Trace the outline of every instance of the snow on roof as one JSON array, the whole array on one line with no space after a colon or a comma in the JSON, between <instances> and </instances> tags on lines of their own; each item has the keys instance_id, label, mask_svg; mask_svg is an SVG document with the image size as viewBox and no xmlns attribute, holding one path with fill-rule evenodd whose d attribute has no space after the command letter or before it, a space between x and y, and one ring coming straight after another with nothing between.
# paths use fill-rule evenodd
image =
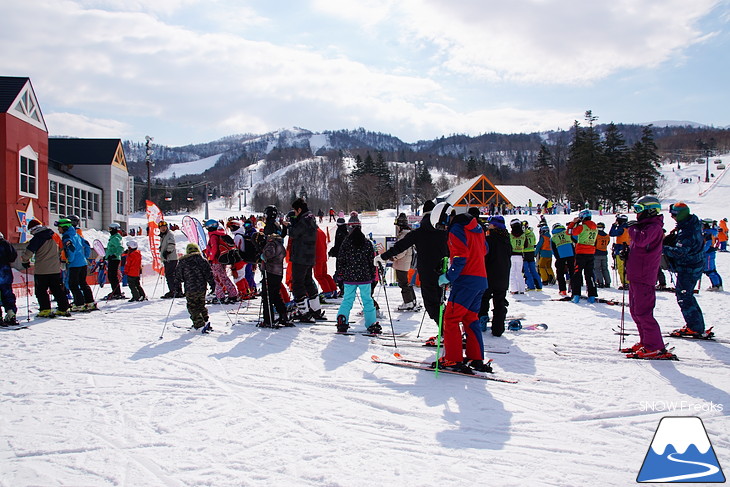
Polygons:
<instances>
[{"instance_id":1,"label":"snow on roof","mask_svg":"<svg viewBox=\"0 0 730 487\"><path fill-rule=\"evenodd\" d=\"M527 207L530 199L533 207L541 204L548 199L526 186L518 185L495 185L496 189L500 191L513 206L520 206Z\"/></svg>"},{"instance_id":2,"label":"snow on roof","mask_svg":"<svg viewBox=\"0 0 730 487\"><path fill-rule=\"evenodd\" d=\"M534 191L526 186L520 185L493 185L513 206L522 206L527 207L530 199L532 201L532 205L536 206L543 203L547 198ZM473 187L482 176L480 175L464 182L448 190L441 193L436 197L436 201L445 201L453 206L469 189Z\"/></svg>"}]
</instances>

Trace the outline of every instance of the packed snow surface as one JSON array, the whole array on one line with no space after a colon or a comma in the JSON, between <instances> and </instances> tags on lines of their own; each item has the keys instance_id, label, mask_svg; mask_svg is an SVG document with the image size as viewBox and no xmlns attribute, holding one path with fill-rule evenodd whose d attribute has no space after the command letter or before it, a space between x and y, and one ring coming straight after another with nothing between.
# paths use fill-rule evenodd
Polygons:
<instances>
[{"instance_id":1,"label":"packed snow surface","mask_svg":"<svg viewBox=\"0 0 730 487\"><path fill-rule=\"evenodd\" d=\"M385 485L420 486L486 485L497 486L632 486L662 416L701 416L721 465L730 466L730 351L726 343L667 339L681 361L630 361L617 352L620 338L613 331L625 318L627 330L635 330L627 309L619 305L555 302L559 290L553 285L510 301L509 315L525 313L524 323L547 323L548 331L507 332L500 339L484 333L485 348L509 354L486 353L494 360L495 376L519 380L515 385L374 364L371 355L387 358L396 350L414 360L433 360L435 351L402 340L395 350L388 341L361 336L336 336L331 323L273 330L254 327L261 302L257 299L243 305L209 306L214 334L191 333L184 300L159 300L166 287L150 275L144 283L150 302L101 301L99 313L75 314L72 320L30 320L28 329L1 332L0 486L362 486ZM674 226L666 211L668 203L684 199L698 216L719 219L729 215L730 182L723 173L710 191L696 176L704 176L704 166L663 167L668 182L663 193L666 229ZM402 301L398 287L377 288L374 296L386 314L380 324L412 338L436 335L436 324L421 313L396 312ZM703 278L698 298L707 322L721 338L727 338L728 293L707 293L708 280ZM665 333L683 325L674 294L660 292L654 313ZM362 219L364 230L379 239L393 234L394 209ZM616 288L615 273L612 289L599 289L599 296L621 302L628 297ZM730 253L717 253L718 270L726 279L730 277ZM215 201L211 205L211 216L222 219L231 214ZM357 303L350 317L356 331L364 328ZM547 216L548 223L569 221L569 215ZM595 214L594 219L611 224L616 216ZM25 323L26 299L21 296L19 315ZM337 306L327 305L327 317L335 319ZM109 286L94 290L98 297L108 294ZM178 225L183 214L165 216ZM34 297L30 298L31 315L38 311ZM323 222L333 238L335 224ZM535 226L538 217L521 215ZM176 231L181 250L185 237ZM131 223L144 226L141 215Z\"/></svg>"}]
</instances>

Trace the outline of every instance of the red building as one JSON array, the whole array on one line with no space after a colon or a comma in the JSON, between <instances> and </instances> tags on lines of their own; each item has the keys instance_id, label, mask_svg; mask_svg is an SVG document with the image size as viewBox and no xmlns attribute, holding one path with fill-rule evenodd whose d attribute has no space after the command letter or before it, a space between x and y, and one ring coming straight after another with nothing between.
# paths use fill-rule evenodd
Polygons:
<instances>
[{"instance_id":1,"label":"red building","mask_svg":"<svg viewBox=\"0 0 730 487\"><path fill-rule=\"evenodd\" d=\"M0 180L0 231L10 243L22 243L29 239L26 234L26 216L39 218L44 224L48 224L48 186L48 131L29 77L0 77L0 149L3 153L0 157L0 169L2 173Z\"/></svg>"}]
</instances>

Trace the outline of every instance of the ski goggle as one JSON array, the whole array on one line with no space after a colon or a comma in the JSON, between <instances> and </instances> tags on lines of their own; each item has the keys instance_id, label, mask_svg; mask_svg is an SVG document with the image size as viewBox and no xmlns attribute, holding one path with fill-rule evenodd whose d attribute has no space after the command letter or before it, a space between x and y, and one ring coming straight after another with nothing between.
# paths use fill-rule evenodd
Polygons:
<instances>
[{"instance_id":1,"label":"ski goggle","mask_svg":"<svg viewBox=\"0 0 730 487\"><path fill-rule=\"evenodd\" d=\"M674 216L678 215L684 211L689 211L689 207L683 204L671 204L669 208L669 213Z\"/></svg>"},{"instance_id":2,"label":"ski goggle","mask_svg":"<svg viewBox=\"0 0 730 487\"><path fill-rule=\"evenodd\" d=\"M650 209L655 209L660 212L661 207L659 204L655 203L649 203L645 205L641 203L635 203L633 206L635 213L640 213L645 210Z\"/></svg>"}]
</instances>

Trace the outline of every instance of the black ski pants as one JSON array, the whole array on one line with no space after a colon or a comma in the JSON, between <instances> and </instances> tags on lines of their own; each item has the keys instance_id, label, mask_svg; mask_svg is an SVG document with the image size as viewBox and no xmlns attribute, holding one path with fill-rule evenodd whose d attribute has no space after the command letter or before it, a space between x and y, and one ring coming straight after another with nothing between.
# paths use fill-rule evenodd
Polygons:
<instances>
[{"instance_id":1,"label":"black ski pants","mask_svg":"<svg viewBox=\"0 0 730 487\"><path fill-rule=\"evenodd\" d=\"M75 306L82 306L87 303L93 303L94 299L92 291L86 280L87 274L87 266L80 266L78 267L72 267L68 268L69 278L69 287L72 294Z\"/></svg>"},{"instance_id":2,"label":"black ski pants","mask_svg":"<svg viewBox=\"0 0 730 487\"><path fill-rule=\"evenodd\" d=\"M571 291L573 296L580 295L581 293L582 282L584 278L585 280L588 296L597 297L597 290L594 278L594 254L577 254L575 257L575 262L573 274L571 278Z\"/></svg>"},{"instance_id":3,"label":"black ski pants","mask_svg":"<svg viewBox=\"0 0 730 487\"><path fill-rule=\"evenodd\" d=\"M35 295L41 310L51 310L51 304L48 292L49 290L56 301L59 310L63 311L67 311L70 307L69 303L60 273L55 274L37 274L34 276L35 290Z\"/></svg>"},{"instance_id":4,"label":"black ski pants","mask_svg":"<svg viewBox=\"0 0 730 487\"><path fill-rule=\"evenodd\" d=\"M120 260L116 259L108 259L108 279L111 286L113 295L120 295L121 293L119 277L119 272Z\"/></svg>"}]
</instances>

